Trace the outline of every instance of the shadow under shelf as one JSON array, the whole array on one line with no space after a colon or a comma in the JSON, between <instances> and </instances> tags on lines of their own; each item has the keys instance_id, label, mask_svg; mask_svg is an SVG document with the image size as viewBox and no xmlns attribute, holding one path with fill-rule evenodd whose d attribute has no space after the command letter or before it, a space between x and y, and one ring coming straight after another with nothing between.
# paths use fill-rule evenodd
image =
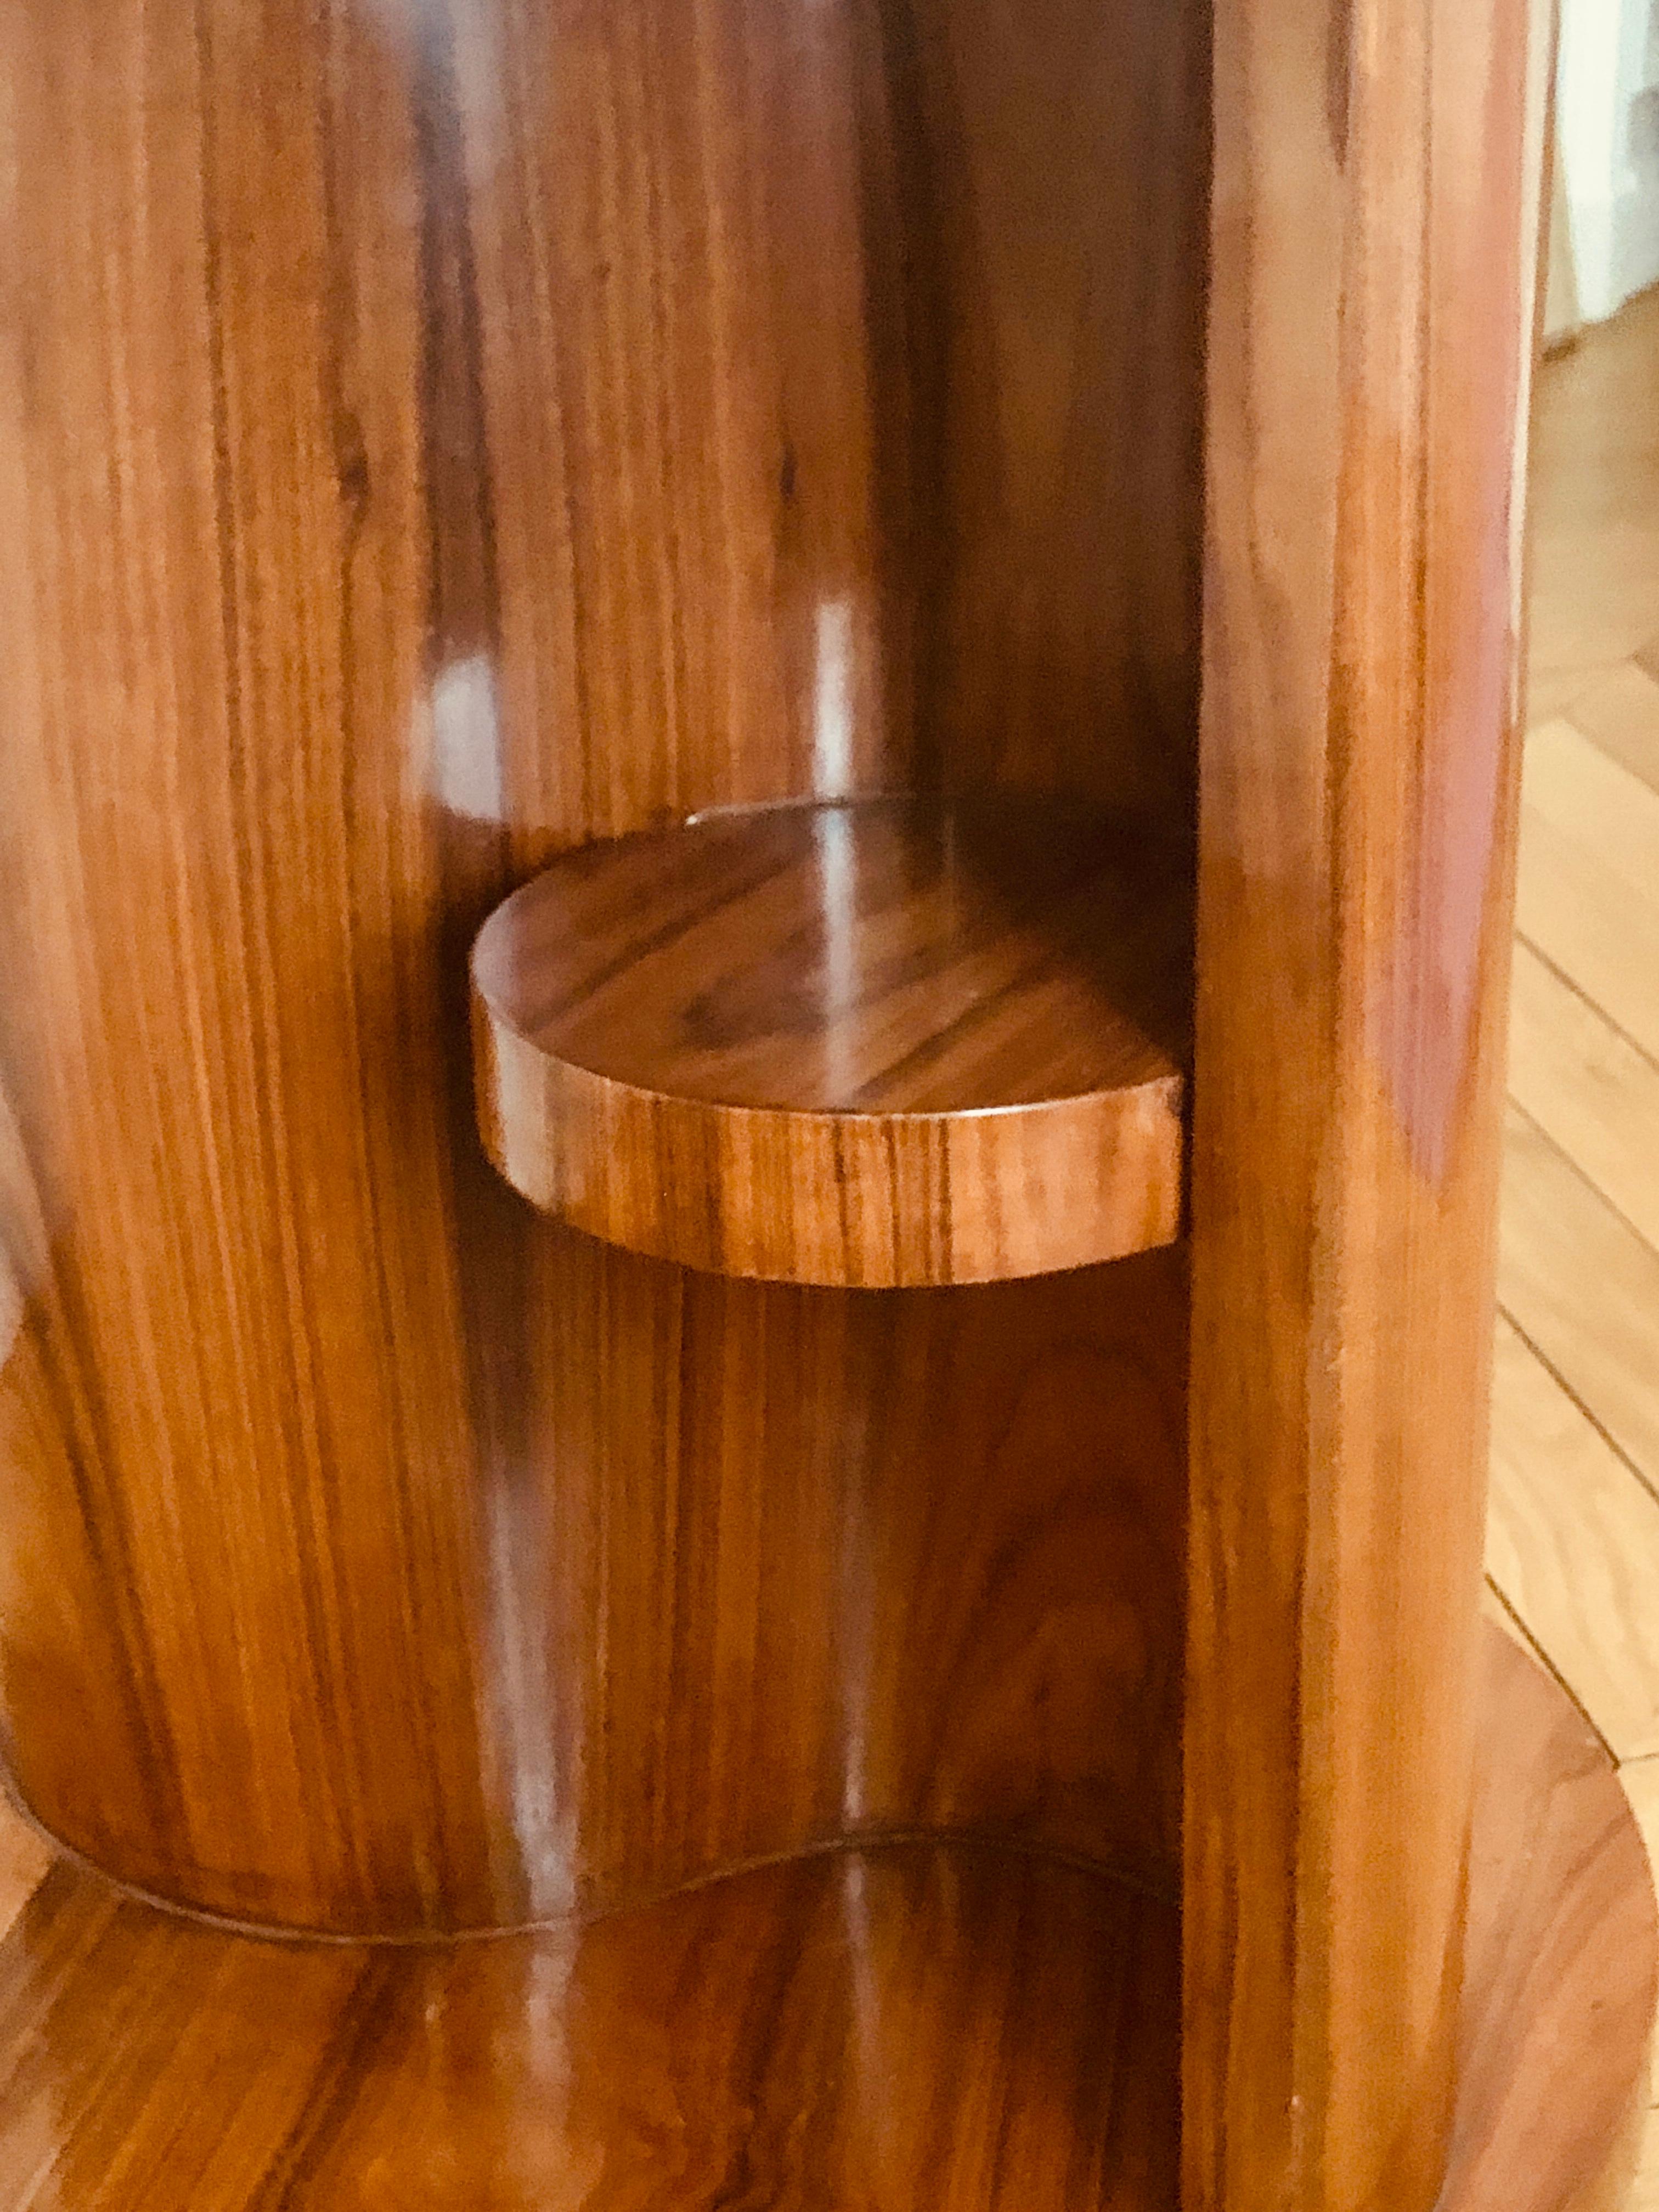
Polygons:
<instances>
[{"instance_id":1,"label":"shadow under shelf","mask_svg":"<svg viewBox=\"0 0 1659 2212\"><path fill-rule=\"evenodd\" d=\"M483 926L472 959L479 1118L489 1157L532 1204L598 1238L691 1267L733 1275L836 1286L907 1287L1014 1279L1103 1261L1171 1242L1181 1226L1192 892L1188 862L1115 817L1074 804L1000 793L965 801L899 798L737 811L572 851L507 899Z\"/></svg>"}]
</instances>

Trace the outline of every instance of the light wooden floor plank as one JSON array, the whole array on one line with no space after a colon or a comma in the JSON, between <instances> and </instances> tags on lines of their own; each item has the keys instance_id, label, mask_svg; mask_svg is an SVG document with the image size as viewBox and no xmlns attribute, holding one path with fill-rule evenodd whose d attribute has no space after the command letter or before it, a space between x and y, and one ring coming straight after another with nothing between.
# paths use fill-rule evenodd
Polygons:
<instances>
[{"instance_id":1,"label":"light wooden floor plank","mask_svg":"<svg viewBox=\"0 0 1659 2212\"><path fill-rule=\"evenodd\" d=\"M1659 794L1566 719L1558 719L1535 728L1527 743L1525 787L1526 804L1583 849L1591 853L1632 892L1650 905L1656 902L1655 863L1659 860Z\"/></svg>"},{"instance_id":2,"label":"light wooden floor plank","mask_svg":"<svg viewBox=\"0 0 1659 2212\"><path fill-rule=\"evenodd\" d=\"M1654 582L1659 578L1659 291L1632 301L1613 322L1589 333L1577 347L1546 365L1540 377L1533 437L1530 515L1533 550L1530 675L1531 712L1536 720L1560 712L1659 634Z\"/></svg>"},{"instance_id":3,"label":"light wooden floor plank","mask_svg":"<svg viewBox=\"0 0 1659 2212\"><path fill-rule=\"evenodd\" d=\"M1534 730L1527 743L1516 926L1524 936L1645 1051L1659 1059L1659 795L1568 723L1558 720Z\"/></svg>"},{"instance_id":4,"label":"light wooden floor plank","mask_svg":"<svg viewBox=\"0 0 1659 2212\"><path fill-rule=\"evenodd\" d=\"M1570 715L1572 725L1595 741L1602 750L1659 792L1659 681L1638 659L1625 661L1574 701Z\"/></svg>"},{"instance_id":5,"label":"light wooden floor plank","mask_svg":"<svg viewBox=\"0 0 1659 2212\"><path fill-rule=\"evenodd\" d=\"M1627 2204L1626 2212L1659 2212L1659 2112L1650 2116L1638 2173Z\"/></svg>"},{"instance_id":6,"label":"light wooden floor plank","mask_svg":"<svg viewBox=\"0 0 1659 2212\"><path fill-rule=\"evenodd\" d=\"M1659 1255L1589 1184L1546 1135L1512 1108L1506 1121L1498 1302L1624 1454L1659 1488Z\"/></svg>"},{"instance_id":7,"label":"light wooden floor plank","mask_svg":"<svg viewBox=\"0 0 1659 2212\"><path fill-rule=\"evenodd\" d=\"M1510 1091L1515 1101L1647 1240L1659 1249L1659 1068L1524 943L1516 947L1510 1054Z\"/></svg>"},{"instance_id":8,"label":"light wooden floor plank","mask_svg":"<svg viewBox=\"0 0 1659 2212\"><path fill-rule=\"evenodd\" d=\"M1539 1643L1619 1759L1659 1754L1659 1504L1632 1476L1627 1467L1512 1327L1500 1322L1497 1341L1487 1571L1529 1632Z\"/></svg>"},{"instance_id":9,"label":"light wooden floor plank","mask_svg":"<svg viewBox=\"0 0 1659 2212\"><path fill-rule=\"evenodd\" d=\"M1520 866L1516 950L1510 1088L1530 1121L1512 1117L1505 1159L1503 1292L1572 1383L1567 1390L1502 1322L1497 1347L1490 1565L1540 1650L1566 1680L1626 1762L1620 1771L1651 1855L1659 1860L1659 1745L1655 1745L1656 1539L1650 1493L1573 1395L1651 1473L1659 1461L1659 291L1640 299L1540 373L1530 495L1534 556L1528 742ZM1659 2212L1659 2059L1656 2059L1656 2106L1628 2212Z\"/></svg>"}]
</instances>

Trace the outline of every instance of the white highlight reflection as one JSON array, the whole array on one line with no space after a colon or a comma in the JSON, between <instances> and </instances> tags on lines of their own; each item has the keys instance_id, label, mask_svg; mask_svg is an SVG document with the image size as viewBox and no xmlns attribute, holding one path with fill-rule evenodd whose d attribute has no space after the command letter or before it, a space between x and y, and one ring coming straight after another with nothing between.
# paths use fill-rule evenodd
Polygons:
<instances>
[{"instance_id":1,"label":"white highlight reflection","mask_svg":"<svg viewBox=\"0 0 1659 2212\"><path fill-rule=\"evenodd\" d=\"M815 797L824 800L848 796L852 787L852 602L844 599L820 603L817 615L812 786Z\"/></svg>"},{"instance_id":2,"label":"white highlight reflection","mask_svg":"<svg viewBox=\"0 0 1659 2212\"><path fill-rule=\"evenodd\" d=\"M431 690L432 754L431 781L434 795L453 813L477 821L501 822L506 819L505 780L495 672L488 655L480 653L447 666L434 679Z\"/></svg>"},{"instance_id":3,"label":"white highlight reflection","mask_svg":"<svg viewBox=\"0 0 1659 2212\"><path fill-rule=\"evenodd\" d=\"M842 1097L857 1086L859 1074L847 1053L856 991L856 967L854 940L855 906L855 859L853 844L853 817L849 811L838 810L817 817L813 824L823 933L823 1015L822 1033L826 1079L832 1092Z\"/></svg>"}]
</instances>

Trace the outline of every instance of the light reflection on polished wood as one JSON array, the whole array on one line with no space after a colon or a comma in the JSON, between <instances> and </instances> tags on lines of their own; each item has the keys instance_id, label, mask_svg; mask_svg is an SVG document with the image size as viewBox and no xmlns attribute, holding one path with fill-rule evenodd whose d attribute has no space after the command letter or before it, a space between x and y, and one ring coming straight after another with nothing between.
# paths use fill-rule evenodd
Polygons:
<instances>
[{"instance_id":1,"label":"light reflection on polished wood","mask_svg":"<svg viewBox=\"0 0 1659 2212\"><path fill-rule=\"evenodd\" d=\"M1179 1224L1191 893L1182 855L1085 811L1006 799L947 806L915 799L720 814L676 831L582 848L533 880L490 917L472 957L481 1121L490 1154L514 1186L543 1210L626 1248L728 1273L817 1283L910 1285L1024 1276L1100 1261L1171 1242Z\"/></svg>"},{"instance_id":2,"label":"light reflection on polished wood","mask_svg":"<svg viewBox=\"0 0 1659 2212\"><path fill-rule=\"evenodd\" d=\"M646 1882L917 1798L865 1769L894 1734L974 1746L925 1785L973 1820L980 1773L991 1806L1140 1770L1170 1702L1111 1717L1107 1684L1176 1666L1077 1590L1050 1612L1024 1484L1106 1527L1114 1485L1058 1410L1113 1293L856 1317L608 1262L515 1200L485 1164L472 1120L465 961L484 915L557 851L712 805L948 784L1079 791L1188 843L1194 808L1207 57L1203 7L899 0L775 11L734 0L528 7L407 0L27 0L0 11L0 194L12 308L0 324L0 788L1 1679L9 1751L27 1801L71 1843L133 1881L235 1915L367 1932L516 1923L622 1879ZM962 1642L981 1607L1015 1671L892 1717L864 1702L904 1652L915 1581L860 1583L866 1492L906 1559L957 1543L1002 1589L959 1592ZM953 1344L1018 1343L965 1444ZM1158 1358L1159 1420L1133 1443L1179 1480L1179 1326ZM939 1515L964 1449L985 1509L958 1529L893 1524L906 1492ZM878 1401L895 1345L927 1385L890 1433ZM1171 1823L1164 1799L1111 1810L1097 1838ZM1162 1568L1148 1583L1161 1637L1174 1599ZM835 1696L803 1719L791 1673ZM821 1584L829 1539L848 1547L841 1583ZM1178 1573L1174 1499L1158 1539Z\"/></svg>"},{"instance_id":3,"label":"light reflection on polished wood","mask_svg":"<svg viewBox=\"0 0 1659 2212\"><path fill-rule=\"evenodd\" d=\"M738 2204L803 2212L1176 2212L1180 1972L1172 1909L1079 1868L983 1845L905 1843L839 1852L751 1873L588 1927L416 1950L264 1945L159 1914L65 1867L52 1874L0 1953L0 2198L8 2212L239 2212L426 2207L441 2212L686 2212ZM1655 1976L1656 1917L1641 1846L1609 1763L1558 1689L1494 1630L1489 1635L1473 1872L1469 1969L1453 2165L1439 2212L1611 2212L1615 2159L1641 2085Z\"/></svg>"}]
</instances>

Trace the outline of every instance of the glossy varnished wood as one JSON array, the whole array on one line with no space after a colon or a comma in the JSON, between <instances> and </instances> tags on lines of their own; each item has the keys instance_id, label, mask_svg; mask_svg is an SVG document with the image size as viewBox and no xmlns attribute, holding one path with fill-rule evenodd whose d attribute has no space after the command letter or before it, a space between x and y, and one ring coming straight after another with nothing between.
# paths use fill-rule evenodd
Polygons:
<instances>
[{"instance_id":1,"label":"glossy varnished wood","mask_svg":"<svg viewBox=\"0 0 1659 2212\"><path fill-rule=\"evenodd\" d=\"M1427 2212L1439 2190L1455 2094L1491 1339L1498 1120L1513 876L1524 438L1549 13L1529 0L1412 0L1361 9L1219 0L1217 21L1207 470L1209 500L1194 1134L1193 1507L1187 1753L1185 2162L1188 2211Z\"/></svg>"},{"instance_id":2,"label":"glossy varnished wood","mask_svg":"<svg viewBox=\"0 0 1659 2212\"><path fill-rule=\"evenodd\" d=\"M1179 1984L1176 1917L1169 1905L1076 1867L988 1846L878 1845L756 1871L598 1924L420 1950L263 1945L160 1914L66 1867L52 1874L0 1953L0 2199L8 2212L244 2212L277 2203L300 2212L420 2205L439 2212L690 2212L735 2203L818 2212L1176 2212ZM1656 1966L1655 1912L1641 1846L1608 1761L1560 1692L1493 1631L1488 1649L1454 2161L1439 2212L1611 2212L1617 2152L1640 2092Z\"/></svg>"},{"instance_id":3,"label":"glossy varnished wood","mask_svg":"<svg viewBox=\"0 0 1659 2212\"><path fill-rule=\"evenodd\" d=\"M9 1928L50 1865L50 1852L40 1837L9 1803L0 1800L0 1936Z\"/></svg>"},{"instance_id":4,"label":"glossy varnished wood","mask_svg":"<svg viewBox=\"0 0 1659 2212\"><path fill-rule=\"evenodd\" d=\"M1186 1280L1179 1249L1057 1279L916 1294L843 1293L726 1279L675 1268L566 1232L547 1239L520 1279L526 1358L545 1386L522 1448L559 1477L514 1499L509 1586L522 1613L513 1681L521 1875L495 1911L507 1921L645 1897L728 1864L868 1829L928 1827L1023 1836L1137 1870L1172 1894L1178 1863ZM233 1876L185 1886L169 1859L132 1853L125 1871L143 1887L258 1921L315 1925L317 1910L305 1892ZM411 1933L420 1918L349 1899L332 1905L326 1925ZM246 1803L232 1798L222 1816L254 1838Z\"/></svg>"},{"instance_id":5,"label":"glossy varnished wood","mask_svg":"<svg viewBox=\"0 0 1659 2212\"><path fill-rule=\"evenodd\" d=\"M1082 789L1180 842L1194 810L1206 49L1202 7L1008 9L997 0L776 11L732 0L533 7L308 0L27 0L0 12L0 216L9 243L0 339L0 1686L18 1783L49 1826L129 1879L229 1913L362 1931L510 1923L584 1894L858 1818L866 1744L915 1733L905 1781L867 1787L883 1804L1013 1802L1136 1771L1170 1705L1111 1719L1106 1676L1174 1668L1125 1627L1079 1639L1034 1575L991 1606L1016 1668L882 1718L859 1686L896 1668L912 1582L821 1589L823 1541L866 1494L946 1500L956 1344L993 1325L922 1304L858 1320L611 1263L514 1199L484 1163L473 1122L465 960L484 916L557 851L721 805L946 784ZM891 1538L906 1559L957 1543L993 1582L1029 1541L1027 1436L1062 1525L1096 1478L1052 1378L1120 1357L1083 1298L998 1310L1006 1401L975 1397L986 1514ZM869 1395L898 1343L918 1377L902 1468ZM1129 1443L1178 1474L1178 1328L1158 1366L1162 1424ZM763 1461L781 1419L744 1395L757 1369L799 1415L798 1460ZM1030 1704L1053 1673L1062 1771L1028 1760ZM752 1563L796 1512L800 1534L757 1601ZM787 1694L795 1663L833 1698L803 1720ZM599 1712L623 1749L597 1780Z\"/></svg>"},{"instance_id":6,"label":"glossy varnished wood","mask_svg":"<svg viewBox=\"0 0 1659 2212\"><path fill-rule=\"evenodd\" d=\"M1104 1261L1172 1241L1179 1224L1190 893L1180 855L1098 817L1036 801L939 805L905 799L732 814L568 855L509 899L484 927L472 959L481 1122L491 1158L531 1202L592 1235L682 1264L741 1275L812 1283L910 1286L1025 1276Z\"/></svg>"},{"instance_id":7,"label":"glossy varnished wood","mask_svg":"<svg viewBox=\"0 0 1659 2212\"><path fill-rule=\"evenodd\" d=\"M1174 1909L1082 1870L975 1847L915 1845L842 1853L764 1869L591 1927L416 1953L278 1948L171 1921L68 1870L52 1875L0 1960L0 2198L9 2212L72 2205L80 2212L245 2212L248 2207L430 2207L439 2212L701 2212L747 2203L775 2212L1141 2212L1175 2205L1179 1978Z\"/></svg>"},{"instance_id":8,"label":"glossy varnished wood","mask_svg":"<svg viewBox=\"0 0 1659 2212\"><path fill-rule=\"evenodd\" d=\"M1201 508L1210 515L1196 1060L1194 1571L1188 1653L1184 2212L1428 2212L1449 2141L1455 2089L1499 990L1508 925L1516 428L1522 398L1528 119L1544 74L1529 0L1218 1L1212 118L1207 8L1160 0L32 0L0 10L0 1691L22 1792L51 1827L127 1879L201 1906L337 1932L477 1929L660 1893L755 1854L896 1826L994 1831L1170 1881L1176 1802L1186 1301L1172 1251L1073 1276L951 1291L839 1291L721 1279L603 1246L538 1218L492 1176L473 1121L465 959L487 915L556 854L709 807L1012 787L1099 803L1177 850L1191 839ZM246 2075L242 2143L215 2140L269 2203L370 2151L359 2180L396 2202L397 2159L497 2064L573 2079L607 2047L560 2008L580 1967L530 1946L363 1966ZM796 2042L781 1973L816 1971L805 1907L757 1907L715 1985L687 1969L672 2063L726 2066L731 2101L647 2095L651 2150L850 2093L811 2036L872 2018L885 2085L918 2042L877 1976L805 1984ZM1098 2182L1112 2010L1036 1895L984 1909L1020 1943L960 1946L945 1903L917 1952L1007 1959L1010 1980L975 1985L1037 2082L1030 2170L973 2108L969 2204ZM21 1966L29 2174L54 2188L89 2013L70 1954L131 1951L155 1923L71 1919L44 2012ZM100 2076L89 2187L126 2204L177 2145L177 2095ZM462 2202L547 2154L540 2096L461 2168ZM161 2039L187 2058L193 2112L226 2022L191 1997ZM930 2119L894 2154L897 2200L954 2176ZM245 1955L203 1952L197 1990L233 1987ZM517 1980L446 2014L445 1976ZM1207 433L1200 430L1200 301L1212 301ZM686 1959L648 1918L640 1972ZM709 2152L729 2203L747 2153Z\"/></svg>"},{"instance_id":9,"label":"glossy varnished wood","mask_svg":"<svg viewBox=\"0 0 1659 2212\"><path fill-rule=\"evenodd\" d=\"M568 844L713 805L945 785L1083 792L1184 834L1194 816L1202 483L1202 348L1209 58L1206 0L1044 1L1040 16L1006 0L848 0L782 19L744 0L517 11L450 4L439 15L454 69L446 130L466 225L478 392L452 413L468 495L488 495L507 811Z\"/></svg>"},{"instance_id":10,"label":"glossy varnished wood","mask_svg":"<svg viewBox=\"0 0 1659 2212\"><path fill-rule=\"evenodd\" d=\"M520 1695L544 1719L531 1775L543 1898L592 1906L646 1895L722 1865L854 1832L921 1827L1022 1838L1126 1868L1171 1895L1178 1884L1187 1284L1179 1248L1060 1277L915 1293L837 1292L683 1271L566 1234L529 1284L529 1356L551 1380L550 1404L526 1449L556 1458L560 1481L521 1505L520 1588L541 1641Z\"/></svg>"},{"instance_id":11,"label":"glossy varnished wood","mask_svg":"<svg viewBox=\"0 0 1659 2212\"><path fill-rule=\"evenodd\" d=\"M1486 1628L1476 1674L1477 1755L1468 1875L1468 1933L1462 1964L1456 2092L1449 2158L1436 2212L1618 2212L1633 2166L1650 2081L1649 2057L1659 1983L1659 1922L1647 1853L1609 1755L1568 1696L1499 1630Z\"/></svg>"}]
</instances>

